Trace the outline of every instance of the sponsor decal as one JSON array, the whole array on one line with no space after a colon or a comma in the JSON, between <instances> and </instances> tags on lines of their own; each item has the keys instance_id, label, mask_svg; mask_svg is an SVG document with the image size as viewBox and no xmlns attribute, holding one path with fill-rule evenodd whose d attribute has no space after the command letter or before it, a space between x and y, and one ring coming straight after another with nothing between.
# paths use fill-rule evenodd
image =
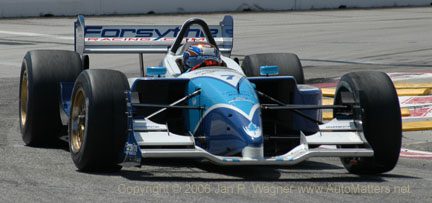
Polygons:
<instances>
[{"instance_id":1,"label":"sponsor decal","mask_svg":"<svg viewBox=\"0 0 432 203\"><path fill-rule=\"evenodd\" d=\"M227 102L230 104L232 104L236 102L245 102L254 103L254 100L249 99L251 98L251 95L241 95L237 97L235 97L231 100Z\"/></svg>"},{"instance_id":2,"label":"sponsor decal","mask_svg":"<svg viewBox=\"0 0 432 203\"><path fill-rule=\"evenodd\" d=\"M259 138L261 136L262 132L261 128L253 123L251 121L250 124L247 126L243 127L243 128L246 133L247 134L253 138Z\"/></svg>"},{"instance_id":3,"label":"sponsor decal","mask_svg":"<svg viewBox=\"0 0 432 203\"><path fill-rule=\"evenodd\" d=\"M180 31L180 26L170 27L166 27L166 26L158 28L152 27L129 27L121 26L117 27L113 26L85 26L85 36L89 38L106 38L104 39L121 38L133 40L137 38L141 38L152 39L155 41L159 40L163 38L176 38ZM189 38L204 38L205 36L204 32L198 28L191 28L186 32L185 36ZM221 29L212 27L214 28L210 28L210 31L213 37L218 37L222 36ZM232 37L233 29L225 29L224 36L228 37Z\"/></svg>"},{"instance_id":4,"label":"sponsor decal","mask_svg":"<svg viewBox=\"0 0 432 203\"><path fill-rule=\"evenodd\" d=\"M89 38L85 38L85 41L88 42L140 42L157 41L161 41L174 42L175 40L175 38L143 38L131 37L113 38L115 37L107 38L106 37L100 38L95 37L91 37ZM186 38L186 42L205 42L206 40L206 38Z\"/></svg>"}]
</instances>

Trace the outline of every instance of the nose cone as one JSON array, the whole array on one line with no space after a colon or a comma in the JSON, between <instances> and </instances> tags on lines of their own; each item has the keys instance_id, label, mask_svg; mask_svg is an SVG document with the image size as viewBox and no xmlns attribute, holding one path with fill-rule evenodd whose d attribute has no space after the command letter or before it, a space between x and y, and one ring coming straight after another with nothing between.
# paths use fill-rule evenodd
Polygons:
<instances>
[{"instance_id":1,"label":"nose cone","mask_svg":"<svg viewBox=\"0 0 432 203\"><path fill-rule=\"evenodd\" d=\"M252 108L249 114L245 114L242 110L234 106L228 105L219 105L212 108L203 118L201 131L206 137L207 150L211 153L219 155L235 155L241 153L245 147L256 148L262 148L263 142L262 129L260 115L259 105L255 104Z\"/></svg>"},{"instance_id":2,"label":"nose cone","mask_svg":"<svg viewBox=\"0 0 432 203\"><path fill-rule=\"evenodd\" d=\"M200 88L201 90L199 97L190 101L190 105L195 105L199 103L202 106L206 107L205 111L201 113L192 110L188 116L189 122L189 127L196 137L205 137L205 139L197 139L197 144L213 154L220 155L237 155L241 153L245 147L254 148L262 147L263 143L261 117L258 99L252 84L245 78L241 75L233 73L220 73L220 76L213 76L218 73L212 72L212 76L203 76L195 78L190 82L189 89L190 92Z\"/></svg>"}]
</instances>

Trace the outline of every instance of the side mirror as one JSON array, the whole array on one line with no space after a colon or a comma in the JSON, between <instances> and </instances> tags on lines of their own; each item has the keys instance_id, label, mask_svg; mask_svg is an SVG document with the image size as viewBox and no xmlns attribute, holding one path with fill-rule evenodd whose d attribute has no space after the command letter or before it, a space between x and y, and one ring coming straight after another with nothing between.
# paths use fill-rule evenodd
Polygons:
<instances>
[{"instance_id":1,"label":"side mirror","mask_svg":"<svg viewBox=\"0 0 432 203\"><path fill-rule=\"evenodd\" d=\"M260 75L264 76L277 75L279 74L279 66L260 66Z\"/></svg>"},{"instance_id":2,"label":"side mirror","mask_svg":"<svg viewBox=\"0 0 432 203\"><path fill-rule=\"evenodd\" d=\"M164 77L167 71L167 68L165 67L147 67L146 70L146 76L151 77Z\"/></svg>"}]
</instances>

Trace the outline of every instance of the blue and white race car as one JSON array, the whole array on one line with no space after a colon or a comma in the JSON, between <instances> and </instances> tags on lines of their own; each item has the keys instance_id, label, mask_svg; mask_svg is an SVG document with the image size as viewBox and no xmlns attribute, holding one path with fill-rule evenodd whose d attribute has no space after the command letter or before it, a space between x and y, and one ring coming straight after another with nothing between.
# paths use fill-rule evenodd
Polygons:
<instances>
[{"instance_id":1,"label":"blue and white race car","mask_svg":"<svg viewBox=\"0 0 432 203\"><path fill-rule=\"evenodd\" d=\"M344 75L338 84L333 105L322 105L322 93L318 88L305 84L302 66L298 57L290 53L265 53L245 56L241 63L237 58L231 58L233 43L233 18L226 15L219 25L208 26L204 20L195 18L187 20L182 26L143 26L85 25L83 16L79 16L75 24L75 51L49 50L30 50L23 59L20 81L19 113L21 130L24 142L31 146L45 146L51 144L61 136L67 134L72 160L80 171L106 171L117 170L124 166L139 166L143 163L142 159L155 158L192 158L205 159L220 165L293 165L312 157L340 157L344 166L349 172L359 174L376 174L392 170L398 161L401 144L401 117L397 94L390 78L383 72L355 72ZM140 75L129 79L120 71L89 68L89 54L119 53L138 54L140 62ZM184 67L183 52L196 42L206 42L222 53L221 60L217 65L197 67L192 70ZM149 53L166 54L158 67L144 67L143 55ZM334 119L326 123L322 121L322 109L333 109Z\"/></svg>"}]
</instances>

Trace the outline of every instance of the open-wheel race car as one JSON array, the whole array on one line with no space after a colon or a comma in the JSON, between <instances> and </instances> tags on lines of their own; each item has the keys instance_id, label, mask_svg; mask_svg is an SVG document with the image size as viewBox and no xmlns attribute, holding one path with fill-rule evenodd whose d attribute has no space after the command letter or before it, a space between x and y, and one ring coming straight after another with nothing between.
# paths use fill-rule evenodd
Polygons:
<instances>
[{"instance_id":1,"label":"open-wheel race car","mask_svg":"<svg viewBox=\"0 0 432 203\"><path fill-rule=\"evenodd\" d=\"M340 157L344 166L349 172L359 174L371 174L387 172L393 169L398 161L401 144L401 117L398 99L393 83L384 72L354 72L343 75L338 83L333 105L323 105L321 90L305 83L302 66L297 55L289 53L264 53L245 56L241 63L237 58L231 58L233 43L233 18L226 15L219 25L209 25L201 19L195 18L187 20L182 26L154 25L147 26L85 25L83 16L79 16L75 24L75 51L49 50L30 50L23 59L20 81L19 113L21 132L25 144L32 146L48 145L67 133L70 150L74 164L80 171L106 171L117 170L124 166L139 166L149 158L195 158L207 160L220 165L293 165L312 157ZM121 54L139 54L140 75L128 79L122 72L102 69L90 69L88 54L98 53ZM216 61L205 59L191 68L184 56L197 56L196 49L210 53L221 53ZM159 66L144 67L143 54L166 54ZM322 109L333 109L334 119L326 123L322 121Z\"/></svg>"}]
</instances>

